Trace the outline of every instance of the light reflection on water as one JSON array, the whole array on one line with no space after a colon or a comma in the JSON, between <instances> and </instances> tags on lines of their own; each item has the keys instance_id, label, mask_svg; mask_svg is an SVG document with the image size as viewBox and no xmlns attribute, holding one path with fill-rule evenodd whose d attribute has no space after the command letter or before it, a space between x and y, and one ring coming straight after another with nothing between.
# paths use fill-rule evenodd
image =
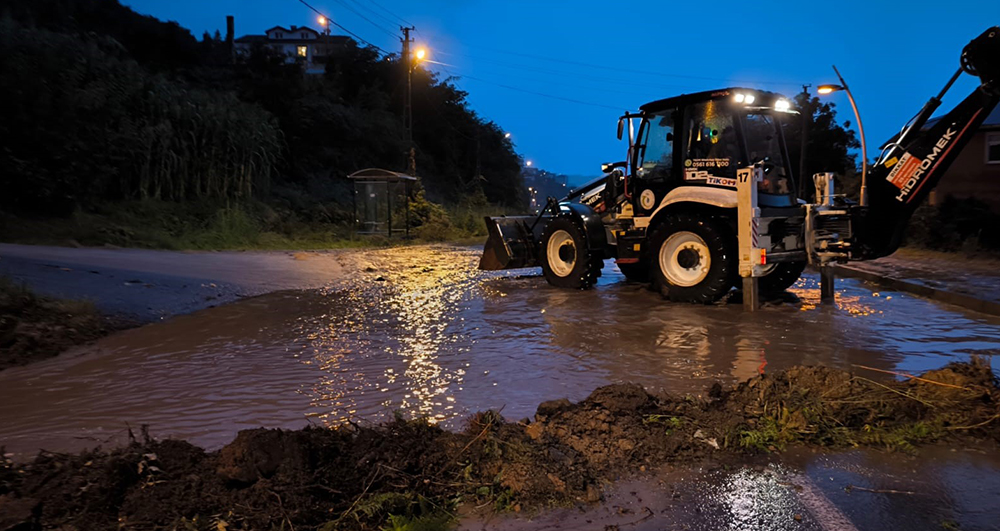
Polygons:
<instances>
[{"instance_id":1,"label":"light reflection on water","mask_svg":"<svg viewBox=\"0 0 1000 531\"><path fill-rule=\"evenodd\" d=\"M0 443L17 450L79 446L122 431L125 422L152 424L153 434L183 437L211 447L228 442L238 429L257 426L296 427L307 421L326 424L387 419L396 412L457 428L468 413L493 407L512 419L530 416L541 401L565 397L578 401L602 384L625 381L680 394L701 394L713 380L731 382L801 363L849 368L852 363L913 373L976 354L991 356L1000 352L1000 321L891 292L878 294L854 280L840 280L835 305L819 305L817 278L807 275L790 292L799 300L771 305L751 315L737 305L698 306L668 303L641 286L628 284L609 261L597 289L582 292L550 288L534 271L483 273L474 270L479 251L437 246L365 253L377 267L344 286L324 291L274 293L103 339L89 354L0 373Z\"/></svg>"}]
</instances>

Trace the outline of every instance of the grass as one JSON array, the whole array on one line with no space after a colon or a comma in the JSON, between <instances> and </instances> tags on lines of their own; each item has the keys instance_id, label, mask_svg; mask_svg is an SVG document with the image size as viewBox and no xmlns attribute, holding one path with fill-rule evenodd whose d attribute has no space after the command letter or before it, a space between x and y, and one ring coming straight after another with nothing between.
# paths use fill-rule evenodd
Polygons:
<instances>
[{"instance_id":1,"label":"grass","mask_svg":"<svg viewBox=\"0 0 1000 531\"><path fill-rule=\"evenodd\" d=\"M350 219L353 215L331 206L307 215L257 202L225 206L199 202L177 203L161 201L132 201L101 206L89 211L76 211L70 217L36 219L0 214L0 241L12 243L92 247L103 246L179 250L309 250L392 246L407 243L450 242L467 245L481 244L486 236L484 216L504 214L506 210L488 205L462 205L445 208L436 205L422 226L411 228L409 241L396 237L390 239L382 235L361 236L355 233Z\"/></svg>"},{"instance_id":2,"label":"grass","mask_svg":"<svg viewBox=\"0 0 1000 531\"><path fill-rule=\"evenodd\" d=\"M67 348L101 337L110 330L94 306L90 301L63 300L40 296L23 285L16 283L5 277L0 277L0 370L57 355Z\"/></svg>"}]
</instances>

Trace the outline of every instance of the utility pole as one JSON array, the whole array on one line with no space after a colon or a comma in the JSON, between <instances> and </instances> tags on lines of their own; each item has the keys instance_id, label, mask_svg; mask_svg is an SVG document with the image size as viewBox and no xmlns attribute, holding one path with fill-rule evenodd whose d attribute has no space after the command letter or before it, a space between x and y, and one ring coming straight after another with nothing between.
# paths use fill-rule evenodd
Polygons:
<instances>
[{"instance_id":1,"label":"utility pole","mask_svg":"<svg viewBox=\"0 0 1000 531\"><path fill-rule=\"evenodd\" d=\"M806 184L807 179L806 172L806 155L809 129L811 124L812 118L811 101L808 90L812 84L802 84L805 106L808 108L803 108L802 117L800 154L799 175L799 191L798 196L804 199L807 190L809 189Z\"/></svg>"},{"instance_id":2,"label":"utility pole","mask_svg":"<svg viewBox=\"0 0 1000 531\"><path fill-rule=\"evenodd\" d=\"M404 109L404 124L406 129L409 148L408 154L409 158L407 173L416 177L415 149L413 142L412 96L412 77L413 61L410 50L410 45L413 41L410 36L410 32L416 28L412 27L400 27L403 33L402 44L402 62L406 70L407 82L407 86Z\"/></svg>"}]
</instances>

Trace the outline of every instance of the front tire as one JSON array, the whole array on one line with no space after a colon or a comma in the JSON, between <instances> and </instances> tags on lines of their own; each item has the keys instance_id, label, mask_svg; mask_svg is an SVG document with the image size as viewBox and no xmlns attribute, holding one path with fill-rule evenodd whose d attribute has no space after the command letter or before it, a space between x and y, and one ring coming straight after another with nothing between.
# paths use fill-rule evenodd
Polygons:
<instances>
[{"instance_id":1,"label":"front tire","mask_svg":"<svg viewBox=\"0 0 1000 531\"><path fill-rule=\"evenodd\" d=\"M553 286L575 289L586 289L592 286L600 275L603 261L599 253L594 253L589 249L584 231L578 224L568 217L557 217L548 224L543 232L540 260L544 277Z\"/></svg>"},{"instance_id":2,"label":"front tire","mask_svg":"<svg viewBox=\"0 0 1000 531\"><path fill-rule=\"evenodd\" d=\"M655 230L651 237L651 254L650 261L653 289L672 301L708 304L719 300L730 291L735 282L738 268L735 249L737 240L727 225L720 219L707 216L701 217L688 214L679 214L670 217Z\"/></svg>"}]
</instances>

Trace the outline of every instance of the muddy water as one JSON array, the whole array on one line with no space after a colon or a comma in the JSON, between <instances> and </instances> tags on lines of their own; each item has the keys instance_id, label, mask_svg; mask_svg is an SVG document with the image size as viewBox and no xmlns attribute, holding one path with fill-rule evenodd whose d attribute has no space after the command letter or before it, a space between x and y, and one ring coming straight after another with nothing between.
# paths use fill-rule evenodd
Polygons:
<instances>
[{"instance_id":1,"label":"muddy water","mask_svg":"<svg viewBox=\"0 0 1000 531\"><path fill-rule=\"evenodd\" d=\"M631 380L654 390L700 395L714 379L730 382L800 363L847 367L854 363L887 370L920 371L974 355L1000 354L1000 320L893 292L876 292L855 280L840 280L835 305L819 305L817 278L808 275L792 290L790 299L749 315L737 304L704 307L669 303L640 286L626 283L610 261L597 288L584 292L550 288L536 271L486 273L475 271L478 250L433 246L364 253L355 279L319 290L278 292L114 335L83 351L27 367L0 372L0 443L19 456L42 449L65 450L124 440L128 428L148 424L153 435L181 437L211 448L229 442L239 429L258 426L285 427L383 419L397 411L407 416L424 416L453 428L470 412L494 407L513 420L531 415L540 401L555 398L583 399L595 386Z\"/></svg>"},{"instance_id":2,"label":"muddy water","mask_svg":"<svg viewBox=\"0 0 1000 531\"><path fill-rule=\"evenodd\" d=\"M533 519L511 516L476 518L473 511L458 527L463 531L538 531L558 529L597 531L609 529L719 531L758 529L800 531L846 531L903 529L928 529L995 530L1000 508L1000 461L994 453L985 456L980 450L925 447L918 457L869 451L838 453L816 453L806 450L788 452L780 456L761 456L755 463L724 466L718 463L703 463L696 467L666 468L657 472L623 480L608 488L601 503L593 506L549 511Z\"/></svg>"}]
</instances>

